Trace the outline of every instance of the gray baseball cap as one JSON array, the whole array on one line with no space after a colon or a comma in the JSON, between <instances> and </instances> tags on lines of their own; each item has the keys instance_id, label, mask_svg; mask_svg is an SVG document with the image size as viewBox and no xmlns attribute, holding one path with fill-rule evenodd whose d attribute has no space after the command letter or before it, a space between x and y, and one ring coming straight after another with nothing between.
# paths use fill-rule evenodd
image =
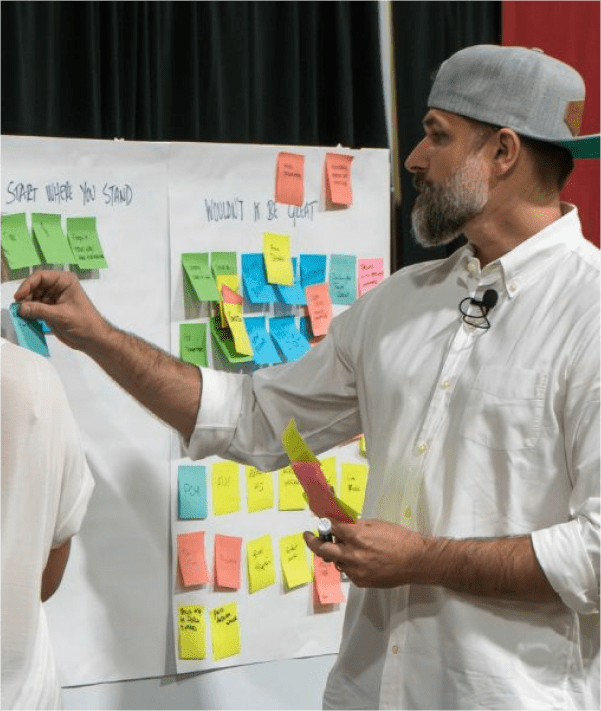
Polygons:
<instances>
[{"instance_id":1,"label":"gray baseball cap","mask_svg":"<svg viewBox=\"0 0 601 711\"><path fill-rule=\"evenodd\" d=\"M585 88L581 75L570 66L546 54L542 50L519 47L488 45L476 45L458 51L440 65L428 98L428 107L436 108L495 125L511 128L521 135L563 147L576 158L598 158L600 154L600 134L578 137L584 108Z\"/></svg>"}]
</instances>

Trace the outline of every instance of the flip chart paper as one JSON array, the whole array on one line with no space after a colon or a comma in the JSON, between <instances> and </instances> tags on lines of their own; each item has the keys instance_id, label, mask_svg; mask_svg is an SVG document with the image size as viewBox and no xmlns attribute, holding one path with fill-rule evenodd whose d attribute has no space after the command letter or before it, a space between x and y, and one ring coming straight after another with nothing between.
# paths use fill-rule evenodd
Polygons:
<instances>
[{"instance_id":1,"label":"flip chart paper","mask_svg":"<svg viewBox=\"0 0 601 711\"><path fill-rule=\"evenodd\" d=\"M318 462L318 460L311 450L306 444L299 432L294 419L291 419L287 426L283 429L282 440L283 447L291 461Z\"/></svg>"},{"instance_id":2,"label":"flip chart paper","mask_svg":"<svg viewBox=\"0 0 601 711\"><path fill-rule=\"evenodd\" d=\"M280 297L281 301L287 304L294 305L306 305L306 298L304 290L301 285L297 270L297 258L292 256L292 265L294 277L294 285L292 286L277 285L275 288Z\"/></svg>"},{"instance_id":3,"label":"flip chart paper","mask_svg":"<svg viewBox=\"0 0 601 711\"><path fill-rule=\"evenodd\" d=\"M238 463L226 461L213 464L212 469L212 484L213 512L216 516L235 512L240 510L240 500Z\"/></svg>"},{"instance_id":4,"label":"flip chart paper","mask_svg":"<svg viewBox=\"0 0 601 711\"><path fill-rule=\"evenodd\" d=\"M210 317L210 330L214 341L217 346L230 363L237 363L248 362L252 360L252 356L239 354L236 349L233 337L231 331L225 328L220 328L218 317Z\"/></svg>"},{"instance_id":5,"label":"flip chart paper","mask_svg":"<svg viewBox=\"0 0 601 711\"><path fill-rule=\"evenodd\" d=\"M207 516L207 498L206 467L198 465L180 465L178 468L178 489L179 519L205 519Z\"/></svg>"},{"instance_id":6,"label":"flip chart paper","mask_svg":"<svg viewBox=\"0 0 601 711\"><path fill-rule=\"evenodd\" d=\"M246 466L248 512L255 512L273 508L274 504L274 495L272 473L264 472L252 466Z\"/></svg>"},{"instance_id":7,"label":"flip chart paper","mask_svg":"<svg viewBox=\"0 0 601 711\"><path fill-rule=\"evenodd\" d=\"M270 586L274 584L276 579L272 539L270 535L266 535L259 538L252 540L247 543L247 558L248 570L249 592L253 593Z\"/></svg>"},{"instance_id":8,"label":"flip chart paper","mask_svg":"<svg viewBox=\"0 0 601 711\"><path fill-rule=\"evenodd\" d=\"M294 317L289 316L277 317L269 319L269 333L276 343L280 350L288 361L296 361L303 357L311 348L309 343L295 327Z\"/></svg>"},{"instance_id":9,"label":"flip chart paper","mask_svg":"<svg viewBox=\"0 0 601 711\"><path fill-rule=\"evenodd\" d=\"M333 304L351 305L357 297L356 271L356 256L352 255L332 254L330 258L330 271L329 278L331 298Z\"/></svg>"},{"instance_id":10,"label":"flip chart paper","mask_svg":"<svg viewBox=\"0 0 601 711\"><path fill-rule=\"evenodd\" d=\"M70 264L75 263L75 259L66 237L62 231L60 214L32 213L32 230L39 247L47 264Z\"/></svg>"},{"instance_id":11,"label":"flip chart paper","mask_svg":"<svg viewBox=\"0 0 601 711\"><path fill-rule=\"evenodd\" d=\"M315 579L315 589L319 603L323 605L341 603L345 601L345 599L341 584L341 575L333 563L327 563L316 555L313 559Z\"/></svg>"},{"instance_id":12,"label":"flip chart paper","mask_svg":"<svg viewBox=\"0 0 601 711\"><path fill-rule=\"evenodd\" d=\"M15 270L31 266L39 265L41 262L31 236L27 227L25 213L16 213L18 214L3 215L1 218L1 234L2 248L6 260L11 270Z\"/></svg>"},{"instance_id":13,"label":"flip chart paper","mask_svg":"<svg viewBox=\"0 0 601 711\"><path fill-rule=\"evenodd\" d=\"M298 587L311 581L312 575L307 559L306 550L307 550L302 533L298 533L283 537L279 540L282 569L285 582L288 589L292 589Z\"/></svg>"},{"instance_id":14,"label":"flip chart paper","mask_svg":"<svg viewBox=\"0 0 601 711\"><path fill-rule=\"evenodd\" d=\"M206 367L208 365L207 350L207 325L204 323L180 323L180 359L186 362Z\"/></svg>"},{"instance_id":15,"label":"flip chart paper","mask_svg":"<svg viewBox=\"0 0 601 711\"><path fill-rule=\"evenodd\" d=\"M275 234L271 233L263 233L263 250L267 275L267 281L272 284L281 284L290 286L294 286L294 277L290 252L290 237L286 235Z\"/></svg>"},{"instance_id":16,"label":"flip chart paper","mask_svg":"<svg viewBox=\"0 0 601 711\"><path fill-rule=\"evenodd\" d=\"M236 603L232 602L210 611L213 658L217 660L232 656L240 653L241 647L240 628Z\"/></svg>"},{"instance_id":17,"label":"flip chart paper","mask_svg":"<svg viewBox=\"0 0 601 711\"><path fill-rule=\"evenodd\" d=\"M95 217L73 217L66 220L68 240L78 267L83 270L96 270L108 267L98 235L97 230Z\"/></svg>"},{"instance_id":18,"label":"flip chart paper","mask_svg":"<svg viewBox=\"0 0 601 711\"><path fill-rule=\"evenodd\" d=\"M178 559L184 587L203 585L209 581L209 577L205 561L204 542L204 532L200 531L197 532L177 534Z\"/></svg>"},{"instance_id":19,"label":"flip chart paper","mask_svg":"<svg viewBox=\"0 0 601 711\"><path fill-rule=\"evenodd\" d=\"M253 356L253 351L246 329L242 314L242 310L243 298L238 294L230 289L224 284L222 288L223 298L223 308L227 322L232 333L236 350L240 354Z\"/></svg>"},{"instance_id":20,"label":"flip chart paper","mask_svg":"<svg viewBox=\"0 0 601 711\"><path fill-rule=\"evenodd\" d=\"M216 278L218 275L237 274L237 252L211 252L211 268Z\"/></svg>"},{"instance_id":21,"label":"flip chart paper","mask_svg":"<svg viewBox=\"0 0 601 711\"><path fill-rule=\"evenodd\" d=\"M226 286L234 292L238 292L239 286L238 274L220 274L216 276L217 287L220 297L219 306L221 323L223 328L225 328L227 324L227 320L223 303L223 286Z\"/></svg>"},{"instance_id":22,"label":"flip chart paper","mask_svg":"<svg viewBox=\"0 0 601 711\"><path fill-rule=\"evenodd\" d=\"M281 152L278 155L277 165L275 199L278 202L297 206L301 207L303 203L304 187L304 163L305 159L304 155Z\"/></svg>"},{"instance_id":23,"label":"flip chart paper","mask_svg":"<svg viewBox=\"0 0 601 711\"><path fill-rule=\"evenodd\" d=\"M214 555L215 567L215 582L218 586L233 589L240 589L240 562L242 538L238 537L216 534L214 539L215 551Z\"/></svg>"},{"instance_id":24,"label":"flip chart paper","mask_svg":"<svg viewBox=\"0 0 601 711\"><path fill-rule=\"evenodd\" d=\"M241 258L242 274L245 291L249 301L254 304L274 303L278 300L276 291L274 286L267 283L267 278L265 267L264 255L260 253L253 253L249 254L242 254Z\"/></svg>"},{"instance_id":25,"label":"flip chart paper","mask_svg":"<svg viewBox=\"0 0 601 711\"><path fill-rule=\"evenodd\" d=\"M336 458L333 456L320 460L321 470L325 477L328 485L334 493L336 490L336 483L337 475Z\"/></svg>"},{"instance_id":26,"label":"flip chart paper","mask_svg":"<svg viewBox=\"0 0 601 711\"><path fill-rule=\"evenodd\" d=\"M350 206L352 203L352 193L351 164L354 157L350 155L326 153L326 198L330 203Z\"/></svg>"},{"instance_id":27,"label":"flip chart paper","mask_svg":"<svg viewBox=\"0 0 601 711\"><path fill-rule=\"evenodd\" d=\"M214 275L209 266L209 253L182 253L182 267L190 285L198 301L205 302L218 302L220 299Z\"/></svg>"},{"instance_id":28,"label":"flip chart paper","mask_svg":"<svg viewBox=\"0 0 601 711\"><path fill-rule=\"evenodd\" d=\"M382 282L384 277L383 258L375 258L371 259L360 259L358 262L358 284L359 296L361 296L381 282Z\"/></svg>"},{"instance_id":29,"label":"flip chart paper","mask_svg":"<svg viewBox=\"0 0 601 711\"><path fill-rule=\"evenodd\" d=\"M13 303L9 309L10 318L13 324L19 345L46 357L50 356L43 328L42 322L38 320L23 319L18 312L19 308L19 304Z\"/></svg>"},{"instance_id":30,"label":"flip chart paper","mask_svg":"<svg viewBox=\"0 0 601 711\"><path fill-rule=\"evenodd\" d=\"M326 335L333 316L332 311L332 304L329 291L327 284L314 284L305 288L308 310L311 321L312 332L316 336Z\"/></svg>"},{"instance_id":31,"label":"flip chart paper","mask_svg":"<svg viewBox=\"0 0 601 711\"><path fill-rule=\"evenodd\" d=\"M179 642L179 659L204 659L206 656L206 639L205 608L201 606L191 605L178 605L178 612Z\"/></svg>"},{"instance_id":32,"label":"flip chart paper","mask_svg":"<svg viewBox=\"0 0 601 711\"><path fill-rule=\"evenodd\" d=\"M298 480L306 493L311 511L317 516L348 523L354 523L358 515L356 510L352 510L342 501L336 498L322 472L318 462L292 462L291 466Z\"/></svg>"},{"instance_id":33,"label":"flip chart paper","mask_svg":"<svg viewBox=\"0 0 601 711\"><path fill-rule=\"evenodd\" d=\"M303 288L313 284L324 283L326 280L326 254L300 254L300 264L301 284Z\"/></svg>"},{"instance_id":34,"label":"flip chart paper","mask_svg":"<svg viewBox=\"0 0 601 711\"><path fill-rule=\"evenodd\" d=\"M342 466L340 492L340 499L354 510L361 513L363 506L367 481L368 469L367 465L359 464L343 463Z\"/></svg>"},{"instance_id":35,"label":"flip chart paper","mask_svg":"<svg viewBox=\"0 0 601 711\"><path fill-rule=\"evenodd\" d=\"M244 321L252 349L254 362L258 365L280 363L281 359L273 342L271 337L267 331L265 317L260 316L256 317L244 317Z\"/></svg>"},{"instance_id":36,"label":"flip chart paper","mask_svg":"<svg viewBox=\"0 0 601 711\"><path fill-rule=\"evenodd\" d=\"M278 475L279 479L279 511L303 510L307 508L307 501L304 495L304 491L291 466L287 466L280 470Z\"/></svg>"}]
</instances>

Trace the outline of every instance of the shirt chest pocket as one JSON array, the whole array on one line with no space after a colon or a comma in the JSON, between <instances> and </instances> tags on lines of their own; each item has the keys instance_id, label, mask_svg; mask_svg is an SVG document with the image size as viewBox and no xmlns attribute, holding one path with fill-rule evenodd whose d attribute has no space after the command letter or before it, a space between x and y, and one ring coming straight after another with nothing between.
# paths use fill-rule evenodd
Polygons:
<instances>
[{"instance_id":1,"label":"shirt chest pocket","mask_svg":"<svg viewBox=\"0 0 601 711\"><path fill-rule=\"evenodd\" d=\"M548 373L526 369L509 369L497 367L482 367L468 396L460 431L461 436L490 449L509 451L534 447L540 435L548 377Z\"/></svg>"}]
</instances>

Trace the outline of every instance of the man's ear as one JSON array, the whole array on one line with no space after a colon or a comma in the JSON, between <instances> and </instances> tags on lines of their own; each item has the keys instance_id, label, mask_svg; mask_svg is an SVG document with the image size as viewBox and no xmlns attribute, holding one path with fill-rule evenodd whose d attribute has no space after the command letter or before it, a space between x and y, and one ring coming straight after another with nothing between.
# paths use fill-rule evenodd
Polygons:
<instances>
[{"instance_id":1,"label":"man's ear","mask_svg":"<svg viewBox=\"0 0 601 711\"><path fill-rule=\"evenodd\" d=\"M517 133L509 128L502 128L494 135L493 154L493 170L497 177L501 177L511 171L517 161L521 148L521 142Z\"/></svg>"}]
</instances>

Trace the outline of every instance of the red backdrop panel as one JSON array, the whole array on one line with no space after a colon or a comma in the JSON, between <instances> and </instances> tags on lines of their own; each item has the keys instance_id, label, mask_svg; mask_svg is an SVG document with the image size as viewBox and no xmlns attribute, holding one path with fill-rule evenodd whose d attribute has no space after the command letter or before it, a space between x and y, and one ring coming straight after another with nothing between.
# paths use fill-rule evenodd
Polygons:
<instances>
[{"instance_id":1,"label":"red backdrop panel","mask_svg":"<svg viewBox=\"0 0 601 711\"><path fill-rule=\"evenodd\" d=\"M578 70L585 80L587 94L581 131L581 135L599 133L600 126L600 3L595 1L555 1L505 0L502 4L502 44L541 48L548 54L568 63ZM576 167L568 184L562 194L563 199L578 206L585 235L599 247L600 228L599 211L600 181L600 161L596 159L576 160Z\"/></svg>"}]
</instances>

